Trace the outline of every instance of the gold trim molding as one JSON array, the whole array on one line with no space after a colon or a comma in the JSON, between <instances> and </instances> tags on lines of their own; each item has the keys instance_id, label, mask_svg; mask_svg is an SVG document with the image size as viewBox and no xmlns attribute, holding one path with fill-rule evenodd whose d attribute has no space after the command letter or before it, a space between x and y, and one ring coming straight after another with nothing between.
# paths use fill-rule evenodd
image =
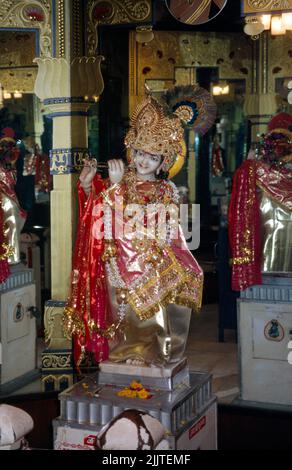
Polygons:
<instances>
[{"instance_id":1,"label":"gold trim molding","mask_svg":"<svg viewBox=\"0 0 292 470\"><path fill-rule=\"evenodd\" d=\"M292 0L243 0L243 10L244 14L250 14L262 12L272 12L279 11L292 10Z\"/></svg>"},{"instance_id":2,"label":"gold trim molding","mask_svg":"<svg viewBox=\"0 0 292 470\"><path fill-rule=\"evenodd\" d=\"M4 28L39 29L40 33L40 57L47 57L52 55L52 0L44 0L40 1L36 0L31 1L7 0L1 0L0 5L0 28ZM36 21L28 18L25 12L29 7L41 10L44 16L43 21Z\"/></svg>"},{"instance_id":3,"label":"gold trim molding","mask_svg":"<svg viewBox=\"0 0 292 470\"><path fill-rule=\"evenodd\" d=\"M65 57L65 17L64 0L58 0L57 3L57 35L58 53L58 57L61 58Z\"/></svg>"},{"instance_id":4,"label":"gold trim molding","mask_svg":"<svg viewBox=\"0 0 292 470\"><path fill-rule=\"evenodd\" d=\"M79 57L83 55L82 39L81 30L81 24L80 20L81 14L81 5L82 7L80 0L72 0L72 4L73 24L73 57Z\"/></svg>"},{"instance_id":5,"label":"gold trim molding","mask_svg":"<svg viewBox=\"0 0 292 470\"><path fill-rule=\"evenodd\" d=\"M125 24L150 23L152 20L152 4L151 0L140 0L136 1L128 0L89 0L87 3L87 25L86 29L87 39L88 55L95 55L98 44L98 40L97 29L98 25L104 25ZM104 9L108 6L108 9L103 18L99 20L94 18L94 12L100 3Z\"/></svg>"}]
</instances>

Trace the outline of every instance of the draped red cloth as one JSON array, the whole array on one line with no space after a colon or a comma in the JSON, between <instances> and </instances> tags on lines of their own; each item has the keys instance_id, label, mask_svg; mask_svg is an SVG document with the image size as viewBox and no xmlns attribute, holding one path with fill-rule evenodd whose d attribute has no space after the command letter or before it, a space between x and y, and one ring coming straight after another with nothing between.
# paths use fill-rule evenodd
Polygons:
<instances>
[{"instance_id":1,"label":"draped red cloth","mask_svg":"<svg viewBox=\"0 0 292 470\"><path fill-rule=\"evenodd\" d=\"M236 291L241 291L253 285L262 283L261 264L261 255L262 257L260 234L260 217L259 202L256 188L257 180L257 161L246 160L236 172L233 181L233 187L228 217L229 236L232 258L232 289Z\"/></svg>"},{"instance_id":2,"label":"draped red cloth","mask_svg":"<svg viewBox=\"0 0 292 470\"><path fill-rule=\"evenodd\" d=\"M239 168L235 174L233 182L233 187L228 217L229 231L229 238L232 256L232 289L238 291L243 290L253 285L262 284L261 266L262 262L261 225L260 204L258 194L258 188L265 192L267 196L289 211L292 211L292 187L291 178L292 174L291 169L274 164L272 165L262 161L250 160L246 160Z\"/></svg>"},{"instance_id":3,"label":"draped red cloth","mask_svg":"<svg viewBox=\"0 0 292 470\"><path fill-rule=\"evenodd\" d=\"M8 260L5 256L6 250L4 231L4 215L1 203L1 200L0 203L0 284L6 281L10 274L10 268L9 270ZM1 194L0 197L1 199Z\"/></svg>"},{"instance_id":4,"label":"draped red cloth","mask_svg":"<svg viewBox=\"0 0 292 470\"><path fill-rule=\"evenodd\" d=\"M76 242L74 251L71 292L67 306L70 310L79 328L72 330L74 347L74 363L79 365L85 351L92 354L97 363L107 359L109 353L108 340L102 336L98 334L98 328L106 328L107 306L107 293L104 272L104 265L101 258L104 246L102 219L102 197L101 193L105 188L106 182L97 174L93 180L91 193L88 199L78 181L79 219Z\"/></svg>"}]
</instances>

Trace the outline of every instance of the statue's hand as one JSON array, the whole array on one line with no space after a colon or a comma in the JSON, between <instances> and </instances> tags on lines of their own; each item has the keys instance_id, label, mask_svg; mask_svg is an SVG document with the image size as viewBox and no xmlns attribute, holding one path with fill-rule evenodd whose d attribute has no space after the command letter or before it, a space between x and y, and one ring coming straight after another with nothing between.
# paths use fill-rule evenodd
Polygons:
<instances>
[{"instance_id":1,"label":"statue's hand","mask_svg":"<svg viewBox=\"0 0 292 470\"><path fill-rule=\"evenodd\" d=\"M86 194L90 193L92 181L96 173L97 167L97 163L95 159L90 160L86 158L83 169L79 177L80 183Z\"/></svg>"},{"instance_id":2,"label":"statue's hand","mask_svg":"<svg viewBox=\"0 0 292 470\"><path fill-rule=\"evenodd\" d=\"M123 161L121 160L110 160L108 161L109 173L109 177L112 184L119 183L122 179L124 175L125 170Z\"/></svg>"}]
</instances>

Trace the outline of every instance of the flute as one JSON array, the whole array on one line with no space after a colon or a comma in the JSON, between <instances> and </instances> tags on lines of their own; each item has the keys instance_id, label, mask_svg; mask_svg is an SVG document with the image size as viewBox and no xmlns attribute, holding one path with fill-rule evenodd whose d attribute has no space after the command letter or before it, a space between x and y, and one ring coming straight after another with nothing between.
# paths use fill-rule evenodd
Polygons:
<instances>
[{"instance_id":1,"label":"flute","mask_svg":"<svg viewBox=\"0 0 292 470\"><path fill-rule=\"evenodd\" d=\"M108 169L108 163L106 162L98 162L93 166L96 168L104 168ZM75 165L66 165L68 168L83 167L87 166L86 163L80 163L79 165L79 163Z\"/></svg>"}]
</instances>

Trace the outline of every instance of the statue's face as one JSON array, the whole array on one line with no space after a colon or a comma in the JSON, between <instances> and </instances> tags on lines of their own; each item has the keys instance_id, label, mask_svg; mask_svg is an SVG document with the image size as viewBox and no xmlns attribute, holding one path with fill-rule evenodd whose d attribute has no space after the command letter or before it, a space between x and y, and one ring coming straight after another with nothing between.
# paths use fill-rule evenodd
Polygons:
<instances>
[{"instance_id":1,"label":"statue's face","mask_svg":"<svg viewBox=\"0 0 292 470\"><path fill-rule=\"evenodd\" d=\"M153 155L142 151L136 151L135 158L134 156L134 161L138 176L139 175L148 176L153 175L155 176L158 168L160 167L161 163L161 156L157 155Z\"/></svg>"}]
</instances>

